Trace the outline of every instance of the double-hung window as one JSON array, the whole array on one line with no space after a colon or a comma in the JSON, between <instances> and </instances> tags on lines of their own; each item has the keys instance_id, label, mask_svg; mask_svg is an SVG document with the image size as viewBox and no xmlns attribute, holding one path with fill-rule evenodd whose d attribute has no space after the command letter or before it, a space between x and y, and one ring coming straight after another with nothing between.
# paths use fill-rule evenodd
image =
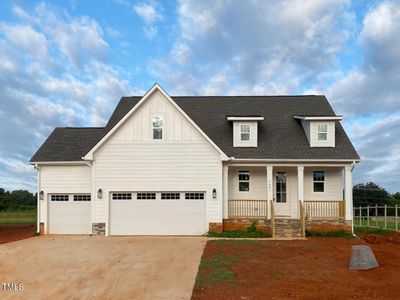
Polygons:
<instances>
[{"instance_id":1,"label":"double-hung window","mask_svg":"<svg viewBox=\"0 0 400 300\"><path fill-rule=\"evenodd\" d=\"M318 124L318 131L317 133L318 137L318 141L327 141L328 129L328 128L327 124Z\"/></svg>"},{"instance_id":2,"label":"double-hung window","mask_svg":"<svg viewBox=\"0 0 400 300\"><path fill-rule=\"evenodd\" d=\"M325 176L325 172L323 171L314 171L313 174L313 191L316 192L324 192Z\"/></svg>"},{"instance_id":3,"label":"double-hung window","mask_svg":"<svg viewBox=\"0 0 400 300\"><path fill-rule=\"evenodd\" d=\"M152 136L153 140L163 140L163 136L164 122L162 117L160 116L156 116L152 118Z\"/></svg>"},{"instance_id":4,"label":"double-hung window","mask_svg":"<svg viewBox=\"0 0 400 300\"><path fill-rule=\"evenodd\" d=\"M244 191L246 192L250 190L250 172L248 171L240 171L238 172L239 186L239 191Z\"/></svg>"},{"instance_id":5,"label":"double-hung window","mask_svg":"<svg viewBox=\"0 0 400 300\"><path fill-rule=\"evenodd\" d=\"M240 126L240 140L245 142L250 141L250 125L248 124L243 124L241 125Z\"/></svg>"}]
</instances>

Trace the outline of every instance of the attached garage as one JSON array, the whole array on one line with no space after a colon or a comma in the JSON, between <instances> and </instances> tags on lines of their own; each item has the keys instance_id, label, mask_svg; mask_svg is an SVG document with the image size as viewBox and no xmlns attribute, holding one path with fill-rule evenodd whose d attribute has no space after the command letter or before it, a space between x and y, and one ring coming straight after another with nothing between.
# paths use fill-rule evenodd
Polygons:
<instances>
[{"instance_id":1,"label":"attached garage","mask_svg":"<svg viewBox=\"0 0 400 300\"><path fill-rule=\"evenodd\" d=\"M49 220L48 233L53 234L91 234L91 194L49 194Z\"/></svg>"},{"instance_id":2,"label":"attached garage","mask_svg":"<svg viewBox=\"0 0 400 300\"><path fill-rule=\"evenodd\" d=\"M206 216L206 193L202 192L114 192L110 194L110 235L199 235L203 234L207 231Z\"/></svg>"}]
</instances>

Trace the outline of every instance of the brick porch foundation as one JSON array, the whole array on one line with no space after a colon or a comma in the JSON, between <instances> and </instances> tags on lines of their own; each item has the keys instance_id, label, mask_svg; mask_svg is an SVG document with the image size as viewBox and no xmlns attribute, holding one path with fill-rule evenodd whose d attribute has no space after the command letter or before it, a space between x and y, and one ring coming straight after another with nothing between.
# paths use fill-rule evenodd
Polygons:
<instances>
[{"instance_id":1,"label":"brick porch foundation","mask_svg":"<svg viewBox=\"0 0 400 300\"><path fill-rule=\"evenodd\" d=\"M306 231L315 232L333 232L343 230L349 233L353 232L352 231L352 225L351 221L341 220L320 219L318 220L306 220Z\"/></svg>"},{"instance_id":2,"label":"brick porch foundation","mask_svg":"<svg viewBox=\"0 0 400 300\"><path fill-rule=\"evenodd\" d=\"M216 232L220 233L224 231L245 230L255 221L257 230L263 232L271 233L271 229L270 222L269 220L261 219L256 220L252 219L225 219L224 218L223 223L209 223L209 231Z\"/></svg>"}]
</instances>

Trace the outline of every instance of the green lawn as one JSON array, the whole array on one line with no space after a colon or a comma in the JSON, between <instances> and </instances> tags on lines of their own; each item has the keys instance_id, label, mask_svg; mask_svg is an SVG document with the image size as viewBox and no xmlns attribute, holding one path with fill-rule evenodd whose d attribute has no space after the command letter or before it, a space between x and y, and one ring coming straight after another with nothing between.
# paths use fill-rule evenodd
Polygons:
<instances>
[{"instance_id":1,"label":"green lawn","mask_svg":"<svg viewBox=\"0 0 400 300\"><path fill-rule=\"evenodd\" d=\"M361 224L359 218L355 217L354 220L354 224L357 228L357 226L368 227L387 228L388 229L396 230L396 222L393 220L387 220L386 225L386 227L385 226L385 222L381 220L374 220L370 219L368 224L368 220L364 219L361 220ZM400 229L400 221L399 219L397 231L398 230Z\"/></svg>"},{"instance_id":2,"label":"green lawn","mask_svg":"<svg viewBox=\"0 0 400 300\"><path fill-rule=\"evenodd\" d=\"M8 212L9 211L4 212L0 212L0 224L36 224L36 210L28 210L30 211Z\"/></svg>"}]
</instances>

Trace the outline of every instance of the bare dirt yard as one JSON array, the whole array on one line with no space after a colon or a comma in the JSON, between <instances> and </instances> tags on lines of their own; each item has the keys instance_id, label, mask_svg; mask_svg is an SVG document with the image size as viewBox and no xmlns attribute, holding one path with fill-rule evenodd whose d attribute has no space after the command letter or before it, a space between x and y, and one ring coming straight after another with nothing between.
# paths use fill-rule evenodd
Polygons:
<instances>
[{"instance_id":1,"label":"bare dirt yard","mask_svg":"<svg viewBox=\"0 0 400 300\"><path fill-rule=\"evenodd\" d=\"M34 236L36 232L36 225L34 224L0 224L0 244L19 240L28 238Z\"/></svg>"},{"instance_id":2,"label":"bare dirt yard","mask_svg":"<svg viewBox=\"0 0 400 300\"><path fill-rule=\"evenodd\" d=\"M206 241L205 237L103 237L49 235L34 237L14 242L0 244L0 283L23 283L23 290L5 290L0 284L0 299L142 299L190 299L192 292L200 260Z\"/></svg>"},{"instance_id":3,"label":"bare dirt yard","mask_svg":"<svg viewBox=\"0 0 400 300\"><path fill-rule=\"evenodd\" d=\"M207 242L200 266L192 299L239 299L243 300L254 299L399 299L400 291L399 279L400 273L400 235L396 233L385 237L372 234L363 234L361 240L354 240L342 238L311 238L307 240L289 241L216 240ZM365 244L371 247L380 265L378 268L365 271L350 271L348 267L351 253L351 245Z\"/></svg>"}]
</instances>

